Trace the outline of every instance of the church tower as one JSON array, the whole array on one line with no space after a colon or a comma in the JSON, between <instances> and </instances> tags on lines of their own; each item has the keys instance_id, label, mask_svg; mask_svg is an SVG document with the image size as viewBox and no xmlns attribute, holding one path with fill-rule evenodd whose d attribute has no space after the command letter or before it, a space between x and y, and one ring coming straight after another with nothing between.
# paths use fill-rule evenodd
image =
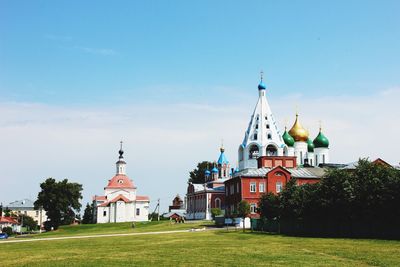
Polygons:
<instances>
[{"instance_id":1,"label":"church tower","mask_svg":"<svg viewBox=\"0 0 400 267\"><path fill-rule=\"evenodd\" d=\"M231 177L230 163L229 162L225 154L225 150L222 144L220 150L220 155L217 162L218 172L218 178L221 179L227 179Z\"/></svg>"},{"instance_id":2,"label":"church tower","mask_svg":"<svg viewBox=\"0 0 400 267\"><path fill-rule=\"evenodd\" d=\"M118 153L119 153L119 159L116 163L116 175L126 175L126 163L123 157L124 152L122 148L122 144L123 142L121 140L120 145L120 149Z\"/></svg>"},{"instance_id":3,"label":"church tower","mask_svg":"<svg viewBox=\"0 0 400 267\"><path fill-rule=\"evenodd\" d=\"M292 127L289 132L289 135L292 136L295 142L294 145L294 154L297 158L297 165L303 165L307 157L308 149L308 142L309 132L300 124L299 119L299 114L296 113L296 119L293 126Z\"/></svg>"},{"instance_id":4,"label":"church tower","mask_svg":"<svg viewBox=\"0 0 400 267\"><path fill-rule=\"evenodd\" d=\"M326 136L322 133L322 131L321 127L320 127L318 136L314 139L313 143L315 148L314 147L315 165L317 166L322 163L324 164L326 163L330 163L329 154L329 141Z\"/></svg>"},{"instance_id":5,"label":"church tower","mask_svg":"<svg viewBox=\"0 0 400 267\"><path fill-rule=\"evenodd\" d=\"M238 150L239 168L241 170L249 168L257 168L257 158L261 156L282 156L287 155L287 147L284 143L276 122L269 105L266 96L266 86L263 81L262 71L261 73L261 80L258 86L259 97L253 113L250 120L244 139Z\"/></svg>"}]
</instances>

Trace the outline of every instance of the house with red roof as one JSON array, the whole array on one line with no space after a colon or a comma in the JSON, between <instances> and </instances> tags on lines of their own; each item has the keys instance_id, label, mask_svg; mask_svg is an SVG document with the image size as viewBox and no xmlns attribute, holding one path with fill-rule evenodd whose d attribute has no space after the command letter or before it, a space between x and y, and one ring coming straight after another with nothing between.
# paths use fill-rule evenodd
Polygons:
<instances>
[{"instance_id":1,"label":"house with red roof","mask_svg":"<svg viewBox=\"0 0 400 267\"><path fill-rule=\"evenodd\" d=\"M15 232L20 232L21 230L21 226L19 222L15 219L11 217L0 216L0 233L2 229L6 227L11 227L14 233Z\"/></svg>"},{"instance_id":2,"label":"house with red roof","mask_svg":"<svg viewBox=\"0 0 400 267\"><path fill-rule=\"evenodd\" d=\"M149 205L150 200L148 196L141 196L136 193L137 188L132 181L126 174L126 163L123 157L124 152L122 149L122 141L121 143L121 147L119 151L119 159L116 163L116 175L109 180L107 185L104 189L104 195L100 196L94 196L93 199L95 210L94 212L95 222L100 223L131 222L142 221L148 221Z\"/></svg>"}]
</instances>

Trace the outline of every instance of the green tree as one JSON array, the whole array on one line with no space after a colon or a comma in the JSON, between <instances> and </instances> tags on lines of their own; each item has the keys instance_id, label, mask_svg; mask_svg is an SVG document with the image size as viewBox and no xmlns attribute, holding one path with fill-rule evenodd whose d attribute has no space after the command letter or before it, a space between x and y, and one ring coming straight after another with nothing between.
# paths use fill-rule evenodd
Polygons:
<instances>
[{"instance_id":1,"label":"green tree","mask_svg":"<svg viewBox=\"0 0 400 267\"><path fill-rule=\"evenodd\" d=\"M11 210L7 207L5 207L4 212L3 210L4 214L5 217L10 217L12 214Z\"/></svg>"},{"instance_id":2,"label":"green tree","mask_svg":"<svg viewBox=\"0 0 400 267\"><path fill-rule=\"evenodd\" d=\"M247 201L243 200L239 202L238 207L238 214L243 220L243 232L245 232L245 219L250 213L251 212L249 203Z\"/></svg>"},{"instance_id":3,"label":"green tree","mask_svg":"<svg viewBox=\"0 0 400 267\"><path fill-rule=\"evenodd\" d=\"M82 220L82 224L90 224L94 222L94 217L93 210L94 212L94 207L93 203L91 204L87 203L86 207L84 211L83 219Z\"/></svg>"},{"instance_id":4,"label":"green tree","mask_svg":"<svg viewBox=\"0 0 400 267\"><path fill-rule=\"evenodd\" d=\"M36 221L31 217L27 215L23 214L19 214L17 218L17 220L21 223L22 223L21 227L26 227L28 231L35 231L38 227L38 225Z\"/></svg>"},{"instance_id":5,"label":"green tree","mask_svg":"<svg viewBox=\"0 0 400 267\"><path fill-rule=\"evenodd\" d=\"M68 182L68 178L58 182L52 178L48 178L44 182L40 184L41 190L38 194L38 197L34 204L36 209L43 207L50 222L47 224L56 229L62 224L69 224L73 221L75 217L75 213L80 211L81 205L79 201L83 198L81 193L82 189L82 184Z\"/></svg>"},{"instance_id":6,"label":"green tree","mask_svg":"<svg viewBox=\"0 0 400 267\"><path fill-rule=\"evenodd\" d=\"M203 161L203 162L198 163L196 168L192 171L189 173L190 177L188 181L188 182L196 184L201 184L205 183L205 172L208 168L209 171L212 167L213 165L213 163L207 161Z\"/></svg>"},{"instance_id":7,"label":"green tree","mask_svg":"<svg viewBox=\"0 0 400 267\"><path fill-rule=\"evenodd\" d=\"M222 215L222 210L219 208L212 208L211 211L212 219L215 220L215 217L221 215Z\"/></svg>"},{"instance_id":8,"label":"green tree","mask_svg":"<svg viewBox=\"0 0 400 267\"><path fill-rule=\"evenodd\" d=\"M279 195L277 195L271 192L264 194L260 197L260 199L258 205L258 211L260 212L260 216L269 220L273 220L274 218L278 218L280 214L280 199Z\"/></svg>"}]
</instances>

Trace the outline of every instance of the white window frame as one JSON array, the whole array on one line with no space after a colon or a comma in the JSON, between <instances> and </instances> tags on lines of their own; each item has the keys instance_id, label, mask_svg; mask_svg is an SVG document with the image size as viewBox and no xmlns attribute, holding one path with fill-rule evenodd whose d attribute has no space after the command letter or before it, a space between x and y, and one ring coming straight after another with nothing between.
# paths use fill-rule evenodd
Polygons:
<instances>
[{"instance_id":1,"label":"white window frame","mask_svg":"<svg viewBox=\"0 0 400 267\"><path fill-rule=\"evenodd\" d=\"M251 203L250 206L250 210L252 215L253 214L257 213L257 205L255 203Z\"/></svg>"},{"instance_id":2,"label":"white window frame","mask_svg":"<svg viewBox=\"0 0 400 267\"><path fill-rule=\"evenodd\" d=\"M278 193L282 192L283 186L282 182L278 181L280 182L276 182L276 193Z\"/></svg>"},{"instance_id":3,"label":"white window frame","mask_svg":"<svg viewBox=\"0 0 400 267\"><path fill-rule=\"evenodd\" d=\"M255 182L250 182L250 192L255 193L257 189L257 183Z\"/></svg>"},{"instance_id":4,"label":"white window frame","mask_svg":"<svg viewBox=\"0 0 400 267\"><path fill-rule=\"evenodd\" d=\"M261 193L265 192L265 183L264 182L260 182L259 185L259 192Z\"/></svg>"}]
</instances>

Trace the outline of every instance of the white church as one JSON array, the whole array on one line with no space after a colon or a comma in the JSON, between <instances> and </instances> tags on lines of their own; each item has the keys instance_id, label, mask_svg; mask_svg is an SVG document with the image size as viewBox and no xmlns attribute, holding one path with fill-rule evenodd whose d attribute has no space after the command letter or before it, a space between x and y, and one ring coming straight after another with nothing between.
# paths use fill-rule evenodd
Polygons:
<instances>
[{"instance_id":1,"label":"white church","mask_svg":"<svg viewBox=\"0 0 400 267\"><path fill-rule=\"evenodd\" d=\"M296 114L295 122L288 133L285 127L285 132L281 134L266 97L266 86L263 81L262 72L261 75L261 80L258 86L259 96L256 106L252 115L242 143L239 147L238 151L239 165L240 170L257 168L257 159L262 156L296 156L296 165L300 166L304 165L315 166L322 164L330 163L329 154L329 141L323 133L320 127L318 136L313 141L309 137L309 133L306 129L302 127L299 121L299 114Z\"/></svg>"},{"instance_id":2,"label":"white church","mask_svg":"<svg viewBox=\"0 0 400 267\"><path fill-rule=\"evenodd\" d=\"M149 209L149 203L150 201L148 196L139 196L135 193L137 188L126 174L126 163L123 157L124 152L122 149L122 141L121 143L121 147L119 151L119 159L116 163L116 175L109 180L107 185L104 189L104 196L94 196L93 198L95 210L94 213L94 221L98 223L134 222L141 221L148 221Z\"/></svg>"}]
</instances>

